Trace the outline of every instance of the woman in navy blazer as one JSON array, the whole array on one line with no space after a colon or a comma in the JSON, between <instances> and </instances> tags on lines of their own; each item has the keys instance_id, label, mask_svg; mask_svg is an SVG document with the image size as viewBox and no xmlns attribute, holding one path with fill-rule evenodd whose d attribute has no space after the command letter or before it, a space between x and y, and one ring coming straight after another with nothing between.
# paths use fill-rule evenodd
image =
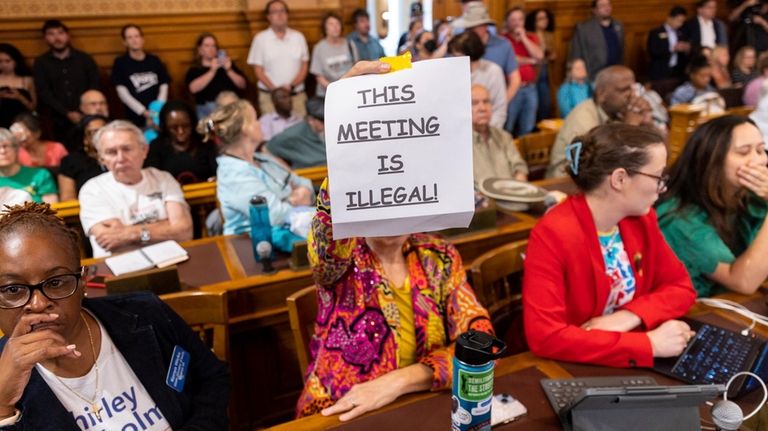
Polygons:
<instances>
[{"instance_id":1,"label":"woman in navy blazer","mask_svg":"<svg viewBox=\"0 0 768 431\"><path fill-rule=\"evenodd\" d=\"M655 130L615 123L597 127L567 147L568 172L581 191L555 207L540 220L531 233L524 265L523 294L525 334L530 348L537 355L554 359L619 367L652 367L654 357L671 357L680 354L693 334L687 324L675 319L685 314L695 300L696 295L686 270L666 243L658 227L652 206L666 186L666 149L663 139Z\"/></svg>"},{"instance_id":2,"label":"woman in navy blazer","mask_svg":"<svg viewBox=\"0 0 768 431\"><path fill-rule=\"evenodd\" d=\"M227 414L229 375L226 365L219 361L182 319L154 295L148 293L85 299L85 270L80 268L77 234L66 227L47 204L28 204L12 207L0 215L0 329L6 335L0 342L0 430L23 430L138 429L121 426L121 420L135 420L142 428L184 430L227 430ZM140 400L153 407L140 418L118 417L129 405L109 397L106 388L110 381L130 383L134 408ZM59 389L84 408L77 413L66 408L54 389ZM159 418L168 422L159 428Z\"/></svg>"}]
</instances>

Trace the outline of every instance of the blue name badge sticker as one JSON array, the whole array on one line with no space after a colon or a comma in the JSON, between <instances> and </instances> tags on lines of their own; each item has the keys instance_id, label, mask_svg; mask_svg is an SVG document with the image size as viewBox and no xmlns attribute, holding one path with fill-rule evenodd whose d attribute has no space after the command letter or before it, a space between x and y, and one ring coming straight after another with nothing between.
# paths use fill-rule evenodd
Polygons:
<instances>
[{"instance_id":1,"label":"blue name badge sticker","mask_svg":"<svg viewBox=\"0 0 768 431\"><path fill-rule=\"evenodd\" d=\"M184 387L191 357L189 353L179 345L176 345L173 351L166 379L166 384L177 392L182 392Z\"/></svg>"}]
</instances>

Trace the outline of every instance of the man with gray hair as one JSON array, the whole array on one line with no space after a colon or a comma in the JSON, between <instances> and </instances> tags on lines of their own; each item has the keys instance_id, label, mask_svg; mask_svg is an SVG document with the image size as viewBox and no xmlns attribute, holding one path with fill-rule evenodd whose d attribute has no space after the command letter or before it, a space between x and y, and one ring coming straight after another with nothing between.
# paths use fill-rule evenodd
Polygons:
<instances>
[{"instance_id":1,"label":"man with gray hair","mask_svg":"<svg viewBox=\"0 0 768 431\"><path fill-rule=\"evenodd\" d=\"M586 100L575 107L565 119L562 127L559 131L554 144L550 152L550 163L547 170L546 178L565 176L566 148L576 137L585 134L594 127L614 121L619 121L632 125L653 125L652 110L649 102L634 90L635 78L633 71L626 67L617 65L608 67L599 72L595 81L595 92L593 98Z\"/></svg>"},{"instance_id":2,"label":"man with gray hair","mask_svg":"<svg viewBox=\"0 0 768 431\"><path fill-rule=\"evenodd\" d=\"M114 252L123 251L166 240L186 241L192 238L192 221L189 208L185 200L179 183L167 172L152 168L141 169L148 152L148 146L140 129L128 121L118 120L106 125L95 134L93 141L101 162L109 171L93 178L84 184L79 193L81 223L91 242L95 257L108 255Z\"/></svg>"}]
</instances>

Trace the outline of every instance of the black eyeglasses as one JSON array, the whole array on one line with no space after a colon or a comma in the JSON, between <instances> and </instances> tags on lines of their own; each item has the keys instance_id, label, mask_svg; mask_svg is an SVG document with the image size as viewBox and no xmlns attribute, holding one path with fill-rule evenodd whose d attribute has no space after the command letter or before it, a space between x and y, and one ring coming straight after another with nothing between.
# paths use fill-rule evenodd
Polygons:
<instances>
[{"instance_id":1,"label":"black eyeglasses","mask_svg":"<svg viewBox=\"0 0 768 431\"><path fill-rule=\"evenodd\" d=\"M657 182L657 193L662 193L665 191L670 178L668 174L663 174L659 176L631 169L626 169L626 171L630 173L642 175L651 178L655 179Z\"/></svg>"},{"instance_id":2,"label":"black eyeglasses","mask_svg":"<svg viewBox=\"0 0 768 431\"><path fill-rule=\"evenodd\" d=\"M77 288L82 275L82 273L76 273L64 274L53 276L34 285L20 284L12 284L0 286L0 309L13 309L25 306L30 300L34 290L38 290L47 298L51 300L57 300L64 299L73 295Z\"/></svg>"}]
</instances>

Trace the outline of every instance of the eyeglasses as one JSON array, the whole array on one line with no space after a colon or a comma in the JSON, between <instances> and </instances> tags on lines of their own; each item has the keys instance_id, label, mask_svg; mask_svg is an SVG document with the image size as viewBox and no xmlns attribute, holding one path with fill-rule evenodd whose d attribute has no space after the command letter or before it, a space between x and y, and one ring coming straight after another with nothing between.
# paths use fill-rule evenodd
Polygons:
<instances>
[{"instance_id":1,"label":"eyeglasses","mask_svg":"<svg viewBox=\"0 0 768 431\"><path fill-rule=\"evenodd\" d=\"M665 191L670 178L668 174L663 174L660 176L650 174L636 170L630 169L626 169L626 171L633 174L637 174L645 176L651 178L655 179L657 182L657 193L662 193Z\"/></svg>"},{"instance_id":2,"label":"eyeglasses","mask_svg":"<svg viewBox=\"0 0 768 431\"><path fill-rule=\"evenodd\" d=\"M12 144L0 144L0 151L10 151L15 150L16 146Z\"/></svg>"},{"instance_id":3,"label":"eyeglasses","mask_svg":"<svg viewBox=\"0 0 768 431\"><path fill-rule=\"evenodd\" d=\"M32 296L33 290L39 290L44 296L50 300L57 300L64 299L73 295L77 288L82 275L82 273L61 274L46 279L35 285L19 284L12 284L0 286L0 309L13 309L22 307L28 304Z\"/></svg>"}]
</instances>

